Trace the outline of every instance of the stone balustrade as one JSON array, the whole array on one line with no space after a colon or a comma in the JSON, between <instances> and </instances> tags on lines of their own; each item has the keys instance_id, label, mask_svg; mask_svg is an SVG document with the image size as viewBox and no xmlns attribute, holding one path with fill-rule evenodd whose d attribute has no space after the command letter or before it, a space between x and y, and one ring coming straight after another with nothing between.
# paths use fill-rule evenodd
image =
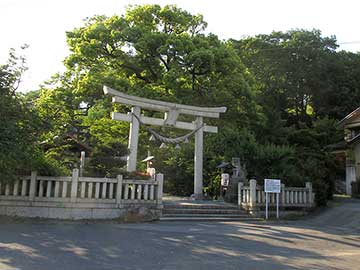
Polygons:
<instances>
[{"instance_id":1,"label":"stone balustrade","mask_svg":"<svg viewBox=\"0 0 360 270\"><path fill-rule=\"evenodd\" d=\"M159 219L161 212L162 204L163 178L163 174L157 174L155 180L139 180L125 179L120 175L115 178L103 178L79 177L79 173L78 169L74 169L71 177L61 177L39 176L34 172L29 176L23 177L13 182L7 183L0 183L0 214L4 215L17 216L76 219L112 218L125 217L129 214L140 219L148 220Z\"/></svg>"},{"instance_id":2,"label":"stone balustrade","mask_svg":"<svg viewBox=\"0 0 360 270\"><path fill-rule=\"evenodd\" d=\"M283 183L281 187L281 192L279 195L279 205L283 207L296 208L310 208L314 206L314 195L311 182L307 182L305 187L286 187ZM263 187L256 184L256 180L250 180L250 186L244 186L244 184L240 182L238 185L238 203L242 208L250 210L256 209L258 207L264 207L265 205L266 195ZM276 205L276 193L269 193L269 205Z\"/></svg>"}]
</instances>

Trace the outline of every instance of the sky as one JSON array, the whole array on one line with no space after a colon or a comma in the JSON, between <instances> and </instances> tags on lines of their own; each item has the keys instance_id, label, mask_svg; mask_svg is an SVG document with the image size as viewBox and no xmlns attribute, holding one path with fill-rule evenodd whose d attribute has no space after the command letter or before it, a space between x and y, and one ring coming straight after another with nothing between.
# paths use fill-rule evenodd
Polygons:
<instances>
[{"instance_id":1,"label":"sky","mask_svg":"<svg viewBox=\"0 0 360 270\"><path fill-rule=\"evenodd\" d=\"M23 76L19 91L37 90L40 84L49 79L54 74L65 70L62 62L69 53L66 42L65 32L83 25L83 19L97 15L105 15L109 16L123 14L128 5L150 4L156 3L160 5L173 4L194 14L202 14L208 25L207 32L211 32L223 39L233 38L238 39L259 34L268 34L274 31L286 31L292 29L320 29L324 36L336 36L340 49L355 52L360 52L360 17L358 13L360 9L360 0L354 0L220 0L159 0L155 1L145 0L0 0L0 20L1 30L0 53L0 64L6 63L10 48L15 48L20 52L21 45L28 44L29 48L24 52L29 69Z\"/></svg>"}]
</instances>

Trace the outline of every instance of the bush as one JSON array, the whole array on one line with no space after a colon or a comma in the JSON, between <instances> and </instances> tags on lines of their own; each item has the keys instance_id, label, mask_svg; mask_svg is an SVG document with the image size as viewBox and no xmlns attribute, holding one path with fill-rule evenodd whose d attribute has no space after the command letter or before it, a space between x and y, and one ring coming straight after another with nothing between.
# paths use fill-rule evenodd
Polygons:
<instances>
[{"instance_id":1,"label":"bush","mask_svg":"<svg viewBox=\"0 0 360 270\"><path fill-rule=\"evenodd\" d=\"M283 145L265 144L267 145L257 145L255 154L251 159L250 163L247 164L249 175L261 181L266 178L274 178L281 179L284 184L288 186L295 186L302 185L301 181L298 176L297 171L294 160L295 160L295 149L289 146Z\"/></svg>"},{"instance_id":2,"label":"bush","mask_svg":"<svg viewBox=\"0 0 360 270\"><path fill-rule=\"evenodd\" d=\"M315 179L317 180L313 181L313 191L316 195L315 196L315 202L316 206L326 206L327 204L329 189L329 185L322 180L320 179Z\"/></svg>"},{"instance_id":3,"label":"bush","mask_svg":"<svg viewBox=\"0 0 360 270\"><path fill-rule=\"evenodd\" d=\"M52 158L45 155L41 152L39 151L38 156L37 154L37 159L35 160L33 169L37 171L39 175L50 176L56 176L71 175L71 172L57 160Z\"/></svg>"},{"instance_id":4,"label":"bush","mask_svg":"<svg viewBox=\"0 0 360 270\"><path fill-rule=\"evenodd\" d=\"M124 171L122 167L125 165L125 161L120 158L127 153L127 147L121 143L117 141L111 141L106 143L95 146L93 150L92 156L89 163L86 164L85 171L86 175L90 176L103 177L115 177L120 174L123 174Z\"/></svg>"}]
</instances>

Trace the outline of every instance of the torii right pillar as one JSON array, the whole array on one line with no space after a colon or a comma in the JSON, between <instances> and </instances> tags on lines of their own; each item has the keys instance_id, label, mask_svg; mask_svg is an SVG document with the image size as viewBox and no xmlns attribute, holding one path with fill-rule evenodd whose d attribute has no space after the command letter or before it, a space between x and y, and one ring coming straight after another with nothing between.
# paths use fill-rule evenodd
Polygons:
<instances>
[{"instance_id":1,"label":"torii right pillar","mask_svg":"<svg viewBox=\"0 0 360 270\"><path fill-rule=\"evenodd\" d=\"M203 132L203 126L202 128L203 122L203 117L197 117L196 120L196 128L197 128L202 127L198 130L196 131L195 136L195 141L194 162L194 197L197 201L203 199Z\"/></svg>"}]
</instances>

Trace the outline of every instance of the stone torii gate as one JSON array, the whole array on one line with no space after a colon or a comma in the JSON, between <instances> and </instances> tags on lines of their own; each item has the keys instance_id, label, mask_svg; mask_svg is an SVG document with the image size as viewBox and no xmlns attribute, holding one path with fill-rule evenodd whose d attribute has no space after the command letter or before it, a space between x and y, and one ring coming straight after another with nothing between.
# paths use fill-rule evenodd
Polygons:
<instances>
[{"instance_id":1,"label":"stone torii gate","mask_svg":"<svg viewBox=\"0 0 360 270\"><path fill-rule=\"evenodd\" d=\"M194 193L195 199L202 199L203 193L203 132L217 133L217 127L205 125L203 117L214 118L219 118L220 114L226 112L227 107L201 107L185 105L161 101L134 96L123 93L106 86L104 86L103 90L105 94L113 96L111 102L132 106L131 113L126 114L115 112L112 113L112 119L122 121L130 122L129 143L128 147L129 151L129 155L127 159L127 171L132 172L136 170L138 139L140 123L158 126L168 126L188 130L195 131L194 180ZM159 118L147 117L141 114L141 109L164 112L164 119ZM196 117L194 122L188 122L178 121L177 119L180 114L190 115Z\"/></svg>"}]
</instances>

